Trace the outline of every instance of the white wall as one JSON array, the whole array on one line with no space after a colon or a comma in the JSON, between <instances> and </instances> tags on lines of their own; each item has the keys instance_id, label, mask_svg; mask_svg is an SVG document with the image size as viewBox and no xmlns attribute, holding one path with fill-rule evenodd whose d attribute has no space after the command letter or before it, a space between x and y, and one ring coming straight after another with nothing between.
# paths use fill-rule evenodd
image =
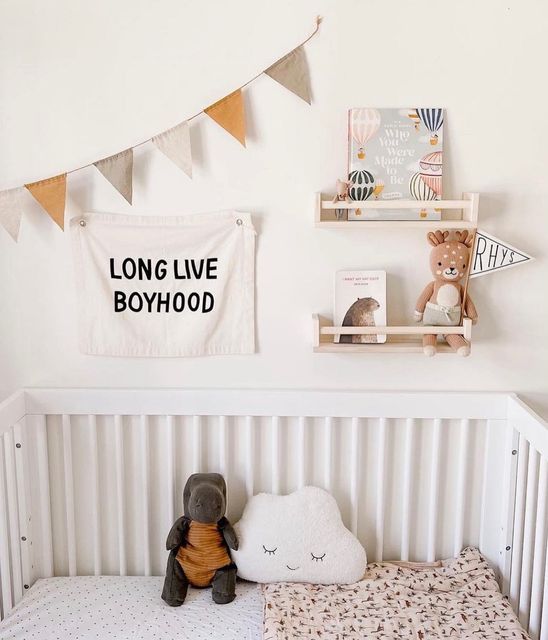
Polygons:
<instances>
[{"instance_id":1,"label":"white wall","mask_svg":"<svg viewBox=\"0 0 548 640\"><path fill-rule=\"evenodd\" d=\"M234 207L252 212L259 232L257 259L257 355L242 357L136 360L90 357L78 353L74 286L68 234L62 234L28 195L19 245L0 230L1 359L0 388L5 392L21 384L36 385L367 388L372 389L498 389L522 391L541 408L548 407L547 266L544 249L548 232L546 165L548 133L545 84L538 79L538 65L548 54L545 34L548 6L539 0L462 0L458 2L339 0L257 2L252 0L201 3L178 0L91 2L21 0L0 5L0 187L10 187L52 175L114 153L171 126L229 92L306 37L318 12L325 17L320 34L307 47L315 101L311 108L265 76L245 92L249 136L246 150L204 117L192 128L196 175L191 182L152 146L141 147L135 154L134 205L131 209L93 167L69 176L67 218L86 210L146 213L181 213ZM312 227L313 192L332 189L336 178L345 174L346 111L349 106L413 106L418 104L445 106L445 193L456 197L463 191L481 191L481 227L539 257L535 263L473 281L471 292L481 315L470 359L441 355L432 360L416 355L313 355L310 316L313 312L331 314L333 273L339 268L384 268L389 274L390 323L409 322L417 295L428 280L428 248L422 232L325 231Z\"/></svg>"}]
</instances>

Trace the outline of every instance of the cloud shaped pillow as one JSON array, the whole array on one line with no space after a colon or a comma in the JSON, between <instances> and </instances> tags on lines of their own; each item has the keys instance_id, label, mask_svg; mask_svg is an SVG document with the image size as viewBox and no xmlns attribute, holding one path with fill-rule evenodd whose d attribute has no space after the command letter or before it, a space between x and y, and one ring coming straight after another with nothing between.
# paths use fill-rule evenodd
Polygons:
<instances>
[{"instance_id":1,"label":"cloud shaped pillow","mask_svg":"<svg viewBox=\"0 0 548 640\"><path fill-rule=\"evenodd\" d=\"M360 580L364 574L367 560L364 548L353 534L344 527L336 500L327 492L317 487L306 487L288 495L282 496L263 493L254 496L248 501L241 519L234 526L239 539L239 550L230 552L238 569L238 575L247 580L264 583L277 582L301 582L321 584L348 584Z\"/></svg>"}]
</instances>

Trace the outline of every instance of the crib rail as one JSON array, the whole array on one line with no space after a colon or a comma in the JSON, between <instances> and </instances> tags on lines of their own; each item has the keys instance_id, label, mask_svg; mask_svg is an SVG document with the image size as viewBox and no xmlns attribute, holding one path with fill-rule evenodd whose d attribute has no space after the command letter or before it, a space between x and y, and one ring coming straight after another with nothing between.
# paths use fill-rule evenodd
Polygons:
<instances>
[{"instance_id":1,"label":"crib rail","mask_svg":"<svg viewBox=\"0 0 548 640\"><path fill-rule=\"evenodd\" d=\"M27 470L24 423L25 419L24 392L19 392L0 405L0 616L4 617L21 598L25 589L29 587L31 581L30 538L30 527L27 488L25 477Z\"/></svg>"},{"instance_id":2,"label":"crib rail","mask_svg":"<svg viewBox=\"0 0 548 640\"><path fill-rule=\"evenodd\" d=\"M533 640L548 640L548 513L547 509L548 493L548 426L519 399L513 397L509 403L508 419L511 425L519 434L515 497L515 507L513 511L513 531L512 554L509 591L510 601L514 609L518 613L521 624L528 630Z\"/></svg>"},{"instance_id":3,"label":"crib rail","mask_svg":"<svg viewBox=\"0 0 548 640\"><path fill-rule=\"evenodd\" d=\"M488 393L373 393L345 392L28 389L0 406L0 566L1 612L4 616L35 578L54 575L115 574L153 575L164 572L164 536L182 509L181 491L186 477L194 471L219 471L226 476L230 488L228 516L236 521L248 496L260 491L287 492L306 484L322 485L336 496L346 525L364 542L370 560L403 559L428 561L457 554L464 545L477 545L498 571L501 585L534 639L548 639L547 486L548 433L545 423L513 395Z\"/></svg>"}]
</instances>

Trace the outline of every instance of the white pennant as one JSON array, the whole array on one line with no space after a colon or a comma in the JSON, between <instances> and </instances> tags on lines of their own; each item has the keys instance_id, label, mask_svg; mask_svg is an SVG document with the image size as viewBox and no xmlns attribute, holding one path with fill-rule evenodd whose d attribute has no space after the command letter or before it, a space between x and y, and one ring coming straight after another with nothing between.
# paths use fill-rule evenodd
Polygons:
<instances>
[{"instance_id":1,"label":"white pennant","mask_svg":"<svg viewBox=\"0 0 548 640\"><path fill-rule=\"evenodd\" d=\"M22 210L20 204L20 200L21 188L17 188L0 192L0 223L6 230L16 243L19 235L22 214Z\"/></svg>"},{"instance_id":2,"label":"white pennant","mask_svg":"<svg viewBox=\"0 0 548 640\"><path fill-rule=\"evenodd\" d=\"M190 127L186 121L152 138L152 142L177 166L188 176L192 178L192 160L190 134Z\"/></svg>"},{"instance_id":3,"label":"white pennant","mask_svg":"<svg viewBox=\"0 0 548 640\"><path fill-rule=\"evenodd\" d=\"M95 166L103 175L126 200L130 204L132 204L132 185L133 163L133 149L131 148L94 163Z\"/></svg>"},{"instance_id":4,"label":"white pennant","mask_svg":"<svg viewBox=\"0 0 548 640\"><path fill-rule=\"evenodd\" d=\"M499 239L480 230L476 233L474 256L470 274L470 278L478 277L496 271L513 267L526 262L533 260L534 258L528 254Z\"/></svg>"}]
</instances>

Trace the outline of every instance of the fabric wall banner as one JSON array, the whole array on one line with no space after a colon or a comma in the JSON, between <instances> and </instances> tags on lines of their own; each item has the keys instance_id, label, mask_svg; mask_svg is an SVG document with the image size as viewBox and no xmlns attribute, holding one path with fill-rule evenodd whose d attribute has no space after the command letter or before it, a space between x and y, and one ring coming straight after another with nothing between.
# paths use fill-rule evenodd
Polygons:
<instances>
[{"instance_id":1,"label":"fabric wall banner","mask_svg":"<svg viewBox=\"0 0 548 640\"><path fill-rule=\"evenodd\" d=\"M285 56L269 68L264 73L266 74L302 99L309 104L311 104L311 98L309 74L307 62L304 48L300 46Z\"/></svg>"},{"instance_id":2,"label":"fabric wall banner","mask_svg":"<svg viewBox=\"0 0 548 640\"><path fill-rule=\"evenodd\" d=\"M254 353L254 271L255 233L249 213L227 212L181 216L141 216L92 213L70 220L79 309L80 347L85 354L109 356L193 356Z\"/></svg>"},{"instance_id":3,"label":"fabric wall banner","mask_svg":"<svg viewBox=\"0 0 548 640\"><path fill-rule=\"evenodd\" d=\"M176 165L186 174L192 178L192 157L191 152L190 129L188 122L184 122L179 125L162 133L152 138L152 142Z\"/></svg>"},{"instance_id":4,"label":"fabric wall banner","mask_svg":"<svg viewBox=\"0 0 548 640\"><path fill-rule=\"evenodd\" d=\"M62 174L54 177L37 182L24 185L41 206L58 225L62 229L64 229L64 221L66 190L66 174Z\"/></svg>"},{"instance_id":5,"label":"fabric wall banner","mask_svg":"<svg viewBox=\"0 0 548 640\"><path fill-rule=\"evenodd\" d=\"M478 229L476 234L472 266L470 274L470 278L474 278L505 269L507 269L534 260L532 256L493 236L483 231Z\"/></svg>"},{"instance_id":6,"label":"fabric wall banner","mask_svg":"<svg viewBox=\"0 0 548 640\"><path fill-rule=\"evenodd\" d=\"M0 192L0 223L16 243L18 240L22 215L22 211L20 203L21 188L18 188Z\"/></svg>"},{"instance_id":7,"label":"fabric wall banner","mask_svg":"<svg viewBox=\"0 0 548 640\"><path fill-rule=\"evenodd\" d=\"M245 133L245 112L242 91L239 89L204 110L204 112L239 141L244 147L246 146Z\"/></svg>"},{"instance_id":8,"label":"fabric wall banner","mask_svg":"<svg viewBox=\"0 0 548 640\"><path fill-rule=\"evenodd\" d=\"M133 163L133 149L129 149L94 163L95 166L103 175L126 200L130 204L132 204L132 185Z\"/></svg>"}]
</instances>

